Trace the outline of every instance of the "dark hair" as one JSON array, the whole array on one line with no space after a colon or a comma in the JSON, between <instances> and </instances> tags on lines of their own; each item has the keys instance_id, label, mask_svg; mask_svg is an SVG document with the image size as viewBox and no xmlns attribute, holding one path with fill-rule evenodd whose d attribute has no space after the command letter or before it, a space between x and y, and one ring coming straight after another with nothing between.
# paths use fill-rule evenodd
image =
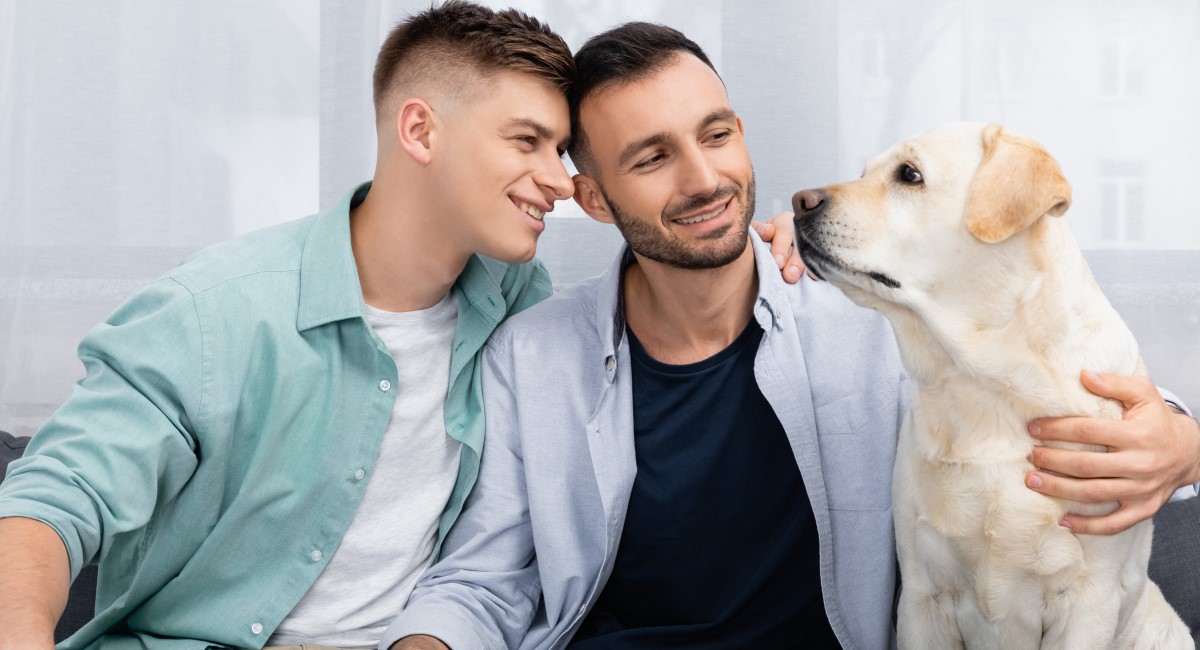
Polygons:
<instances>
[{"instance_id":1,"label":"dark hair","mask_svg":"<svg viewBox=\"0 0 1200 650\"><path fill-rule=\"evenodd\" d=\"M661 70L678 54L691 54L716 71L711 62L700 46L677 30L664 25L644 22L629 22L593 37L574 55L578 78L568 92L572 134L568 151L577 168L587 174L595 165L580 122L580 105L587 96L607 88L639 80Z\"/></svg>"},{"instance_id":2,"label":"dark hair","mask_svg":"<svg viewBox=\"0 0 1200 650\"><path fill-rule=\"evenodd\" d=\"M562 38L537 19L514 9L496 11L464 0L451 0L412 16L395 27L384 41L377 58L373 80L373 96L378 119L390 91L399 84L424 79L442 80L457 67L479 74L499 70L507 70L534 75L565 94L574 82L576 75L575 63L569 48Z\"/></svg>"}]
</instances>

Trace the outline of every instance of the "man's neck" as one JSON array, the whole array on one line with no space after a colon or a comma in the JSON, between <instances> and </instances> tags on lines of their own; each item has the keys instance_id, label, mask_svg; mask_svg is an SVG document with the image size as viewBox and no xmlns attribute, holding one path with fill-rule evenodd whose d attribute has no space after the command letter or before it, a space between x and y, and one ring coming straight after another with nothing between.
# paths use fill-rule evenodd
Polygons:
<instances>
[{"instance_id":1,"label":"man's neck","mask_svg":"<svg viewBox=\"0 0 1200 650\"><path fill-rule=\"evenodd\" d=\"M752 247L748 244L746 250L733 262L717 269L685 270L649 260L639 255L623 274L624 312L628 325L651 356L664 363L677 364L693 363L708 358L731 344L749 323L758 290L758 282Z\"/></svg>"},{"instance_id":2,"label":"man's neck","mask_svg":"<svg viewBox=\"0 0 1200 650\"><path fill-rule=\"evenodd\" d=\"M411 192L397 183L384 181L377 176L367 196L350 214L351 243L364 298L367 304L382 310L396 312L414 311L431 307L436 304L446 295L465 267L470 255L455 249L455 240L442 231L445 216L436 214L429 201L423 200L420 189Z\"/></svg>"}]
</instances>

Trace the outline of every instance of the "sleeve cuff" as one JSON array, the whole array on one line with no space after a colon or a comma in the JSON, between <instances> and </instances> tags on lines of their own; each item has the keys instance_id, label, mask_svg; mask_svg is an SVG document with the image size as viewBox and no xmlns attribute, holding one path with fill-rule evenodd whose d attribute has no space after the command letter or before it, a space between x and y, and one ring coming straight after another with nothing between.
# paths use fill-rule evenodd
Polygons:
<instances>
[{"instance_id":1,"label":"sleeve cuff","mask_svg":"<svg viewBox=\"0 0 1200 650\"><path fill-rule=\"evenodd\" d=\"M387 650L396 642L405 637L415 635L426 635L436 637L453 650L475 650L493 648L503 650L502 645L488 646L476 623L443 608L432 606L415 606L405 608L387 629L381 638L378 650Z\"/></svg>"}]
</instances>

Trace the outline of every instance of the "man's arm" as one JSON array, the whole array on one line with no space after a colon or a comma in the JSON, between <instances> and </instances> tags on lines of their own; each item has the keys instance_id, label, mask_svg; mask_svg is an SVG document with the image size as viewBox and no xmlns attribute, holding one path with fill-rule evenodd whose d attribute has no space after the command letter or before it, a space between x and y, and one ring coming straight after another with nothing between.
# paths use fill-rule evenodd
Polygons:
<instances>
[{"instance_id":1,"label":"man's arm","mask_svg":"<svg viewBox=\"0 0 1200 650\"><path fill-rule=\"evenodd\" d=\"M1037 492L1059 498L1088 503L1118 501L1121 507L1106 516L1067 515L1060 523L1077 533L1110 535L1118 533L1154 515L1176 490L1200 481L1200 426L1194 419L1171 408L1151 381L1145 377L1083 373L1081 377L1084 385L1092 393L1120 401L1126 409L1122 420L1076 417L1038 419L1029 424L1030 434L1036 439L1083 443L1106 446L1109 453L1070 450L1041 446L1034 446L1032 462L1036 469L1026 474L1026 485Z\"/></svg>"},{"instance_id":2,"label":"man's arm","mask_svg":"<svg viewBox=\"0 0 1200 650\"><path fill-rule=\"evenodd\" d=\"M93 328L79 346L79 356L87 372L67 400L29 442L22 457L11 462L0 488L0 639L24 637L0 648L51 647L54 627L65 606L69 584L84 566L102 555L116 537L145 526L160 499L170 499L185 485L196 464L195 444L186 426L200 398L199 328L191 294L172 281L158 281L126 302L104 323Z\"/></svg>"},{"instance_id":3,"label":"man's arm","mask_svg":"<svg viewBox=\"0 0 1200 650\"><path fill-rule=\"evenodd\" d=\"M511 354L503 328L487 343L482 356L482 375L487 437L479 475L462 512L446 538L441 559L422 575L403 610L381 637L380 650L403 648L411 650L448 647L457 649L517 647L533 621L541 596L541 583L536 560L525 479L523 453L514 395L518 391L511 374Z\"/></svg>"},{"instance_id":4,"label":"man's arm","mask_svg":"<svg viewBox=\"0 0 1200 650\"><path fill-rule=\"evenodd\" d=\"M66 550L54 529L38 520L15 517L0 519L0 650L53 649L55 626L66 605L70 580L70 571Z\"/></svg>"}]
</instances>

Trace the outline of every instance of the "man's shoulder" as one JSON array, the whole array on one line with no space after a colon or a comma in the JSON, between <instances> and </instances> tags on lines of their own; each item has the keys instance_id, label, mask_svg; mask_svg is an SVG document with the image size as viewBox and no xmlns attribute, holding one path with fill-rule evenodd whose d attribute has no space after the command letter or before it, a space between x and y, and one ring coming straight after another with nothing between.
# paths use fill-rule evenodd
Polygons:
<instances>
[{"instance_id":1,"label":"man's shoulder","mask_svg":"<svg viewBox=\"0 0 1200 650\"><path fill-rule=\"evenodd\" d=\"M498 328L496 336L505 338L542 337L546 338L568 336L575 332L594 331L597 314L597 297L601 278L597 276L557 290L552 296L528 309L510 317ZM554 338L556 344L560 342L561 338Z\"/></svg>"},{"instance_id":2,"label":"man's shoulder","mask_svg":"<svg viewBox=\"0 0 1200 650\"><path fill-rule=\"evenodd\" d=\"M300 268L305 242L318 214L255 231L206 247L189 256L181 264L163 275L178 282L193 293L199 293L226 282L259 273L280 272L297 272Z\"/></svg>"},{"instance_id":3,"label":"man's shoulder","mask_svg":"<svg viewBox=\"0 0 1200 650\"><path fill-rule=\"evenodd\" d=\"M846 327L857 329L865 328L891 337L891 328L887 318L875 310L858 305L848 298L840 289L825 281L816 281L804 276L799 283L787 287L796 322L802 327L820 324L837 330Z\"/></svg>"}]
</instances>

